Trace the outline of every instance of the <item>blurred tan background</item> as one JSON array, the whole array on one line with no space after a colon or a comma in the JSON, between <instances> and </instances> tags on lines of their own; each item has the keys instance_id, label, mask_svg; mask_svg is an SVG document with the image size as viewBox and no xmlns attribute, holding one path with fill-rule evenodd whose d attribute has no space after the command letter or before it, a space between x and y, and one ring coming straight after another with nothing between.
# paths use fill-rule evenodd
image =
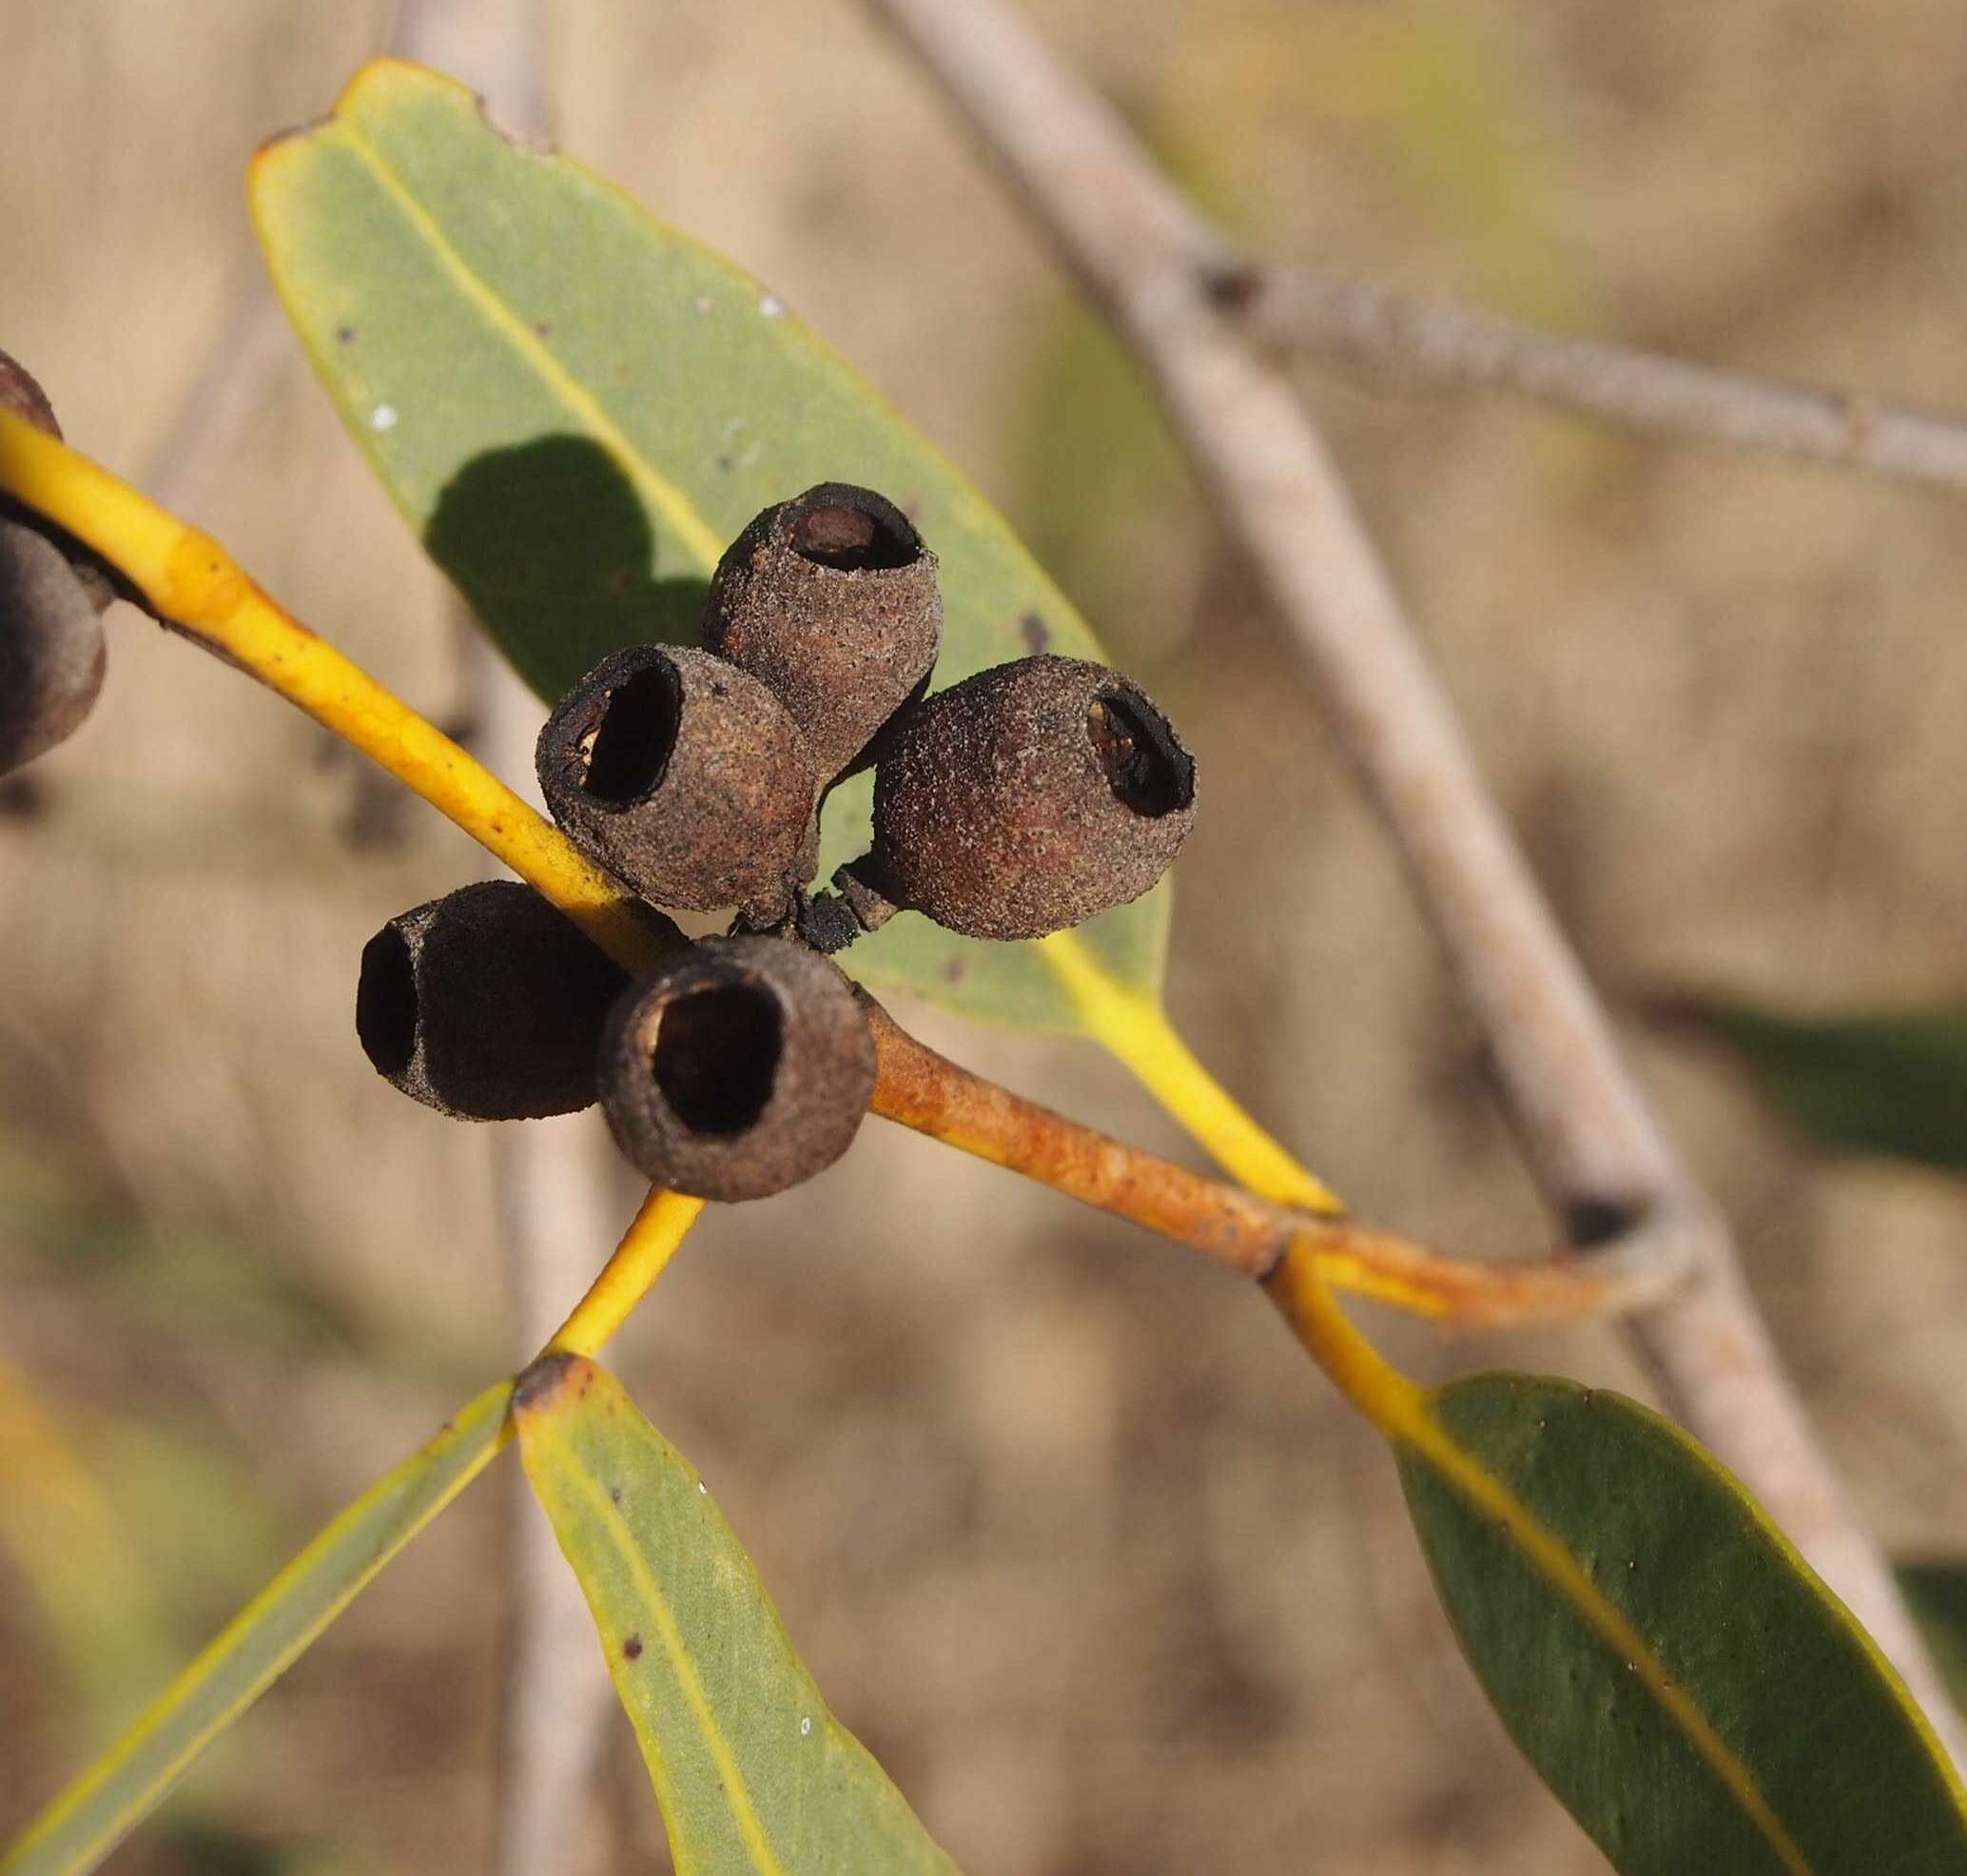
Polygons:
<instances>
[{"instance_id":1,"label":"blurred tan background","mask_svg":"<svg viewBox=\"0 0 1967 1876\"><path fill-rule=\"evenodd\" d=\"M708 1219L614 1355L644 1408L710 1476L824 1688L970 1872L1595 1870L1597 1855L1520 1765L1452 1650L1374 1437L1336 1404L1253 1296L1178 1253L875 1122L847 1162L796 1196ZM509 1361L488 1137L405 1104L361 1060L351 1021L358 950L381 920L473 873L462 837L376 786L283 706L126 612L95 718L0 807L0 1360L27 1381L107 1537L53 1563L0 1507L0 1837L7 1836L322 1520ZM567 0L549 14L560 144L763 276L977 474L1185 729L1203 762L1204 812L1182 865L1168 994L1176 1017L1228 1085L1367 1213L1462 1251L1535 1248L1544 1229L1425 935L1331 754L1304 687L1127 378L936 101L848 0ZM1956 994L1967 911L1967 541L1943 501L1832 474L1630 442L1515 407L1305 379L1547 885L1613 999L1695 983L1812 1009ZM1702 9L1606 8L1587 0L1028 0L1033 13L1224 221L1261 250L1704 356L1967 408L1967 21L1941 1L1722 0ZM239 0L0 0L0 340L41 375L73 441L152 486L224 321L258 284L242 167L259 139L319 112L392 29L391 10ZM119 1871L477 1871L487 1865L509 1460L392 1568L110 1866ZM1736 1220L1758 1293L1860 1504L1896 1553L1962 1548L1967 1211L1937 1177L1804 1156L1715 1055L1632 1037L1672 1123ZM434 715L455 713L467 687L439 588L291 348L242 448L182 496L278 596ZM1164 1150L1188 1151L1123 1074L1086 1045L995 1033L911 1011L932 1040L1011 1085ZM1644 1390L1607 1330L1459 1343L1378 1317L1387 1346L1423 1374L1503 1361ZM577 1868L666 1867L648 1786L617 1724Z\"/></svg>"}]
</instances>

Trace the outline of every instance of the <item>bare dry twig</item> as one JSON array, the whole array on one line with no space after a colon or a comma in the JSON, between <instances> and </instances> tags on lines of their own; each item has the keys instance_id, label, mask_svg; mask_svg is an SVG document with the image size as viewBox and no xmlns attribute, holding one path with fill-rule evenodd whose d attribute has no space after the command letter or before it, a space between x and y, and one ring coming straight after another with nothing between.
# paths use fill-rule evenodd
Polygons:
<instances>
[{"instance_id":1,"label":"bare dry twig","mask_svg":"<svg viewBox=\"0 0 1967 1876\"><path fill-rule=\"evenodd\" d=\"M1872 473L1913 483L1967 493L1967 421L1871 396L1775 380L1617 343L1547 332L1528 324L1311 269L1237 264L1198 240L1195 257L1217 302L1256 342L1273 351L1298 351L1354 364L1370 364L1445 387L1507 390L1658 437L1725 444Z\"/></svg>"},{"instance_id":2,"label":"bare dry twig","mask_svg":"<svg viewBox=\"0 0 1967 1876\"><path fill-rule=\"evenodd\" d=\"M1957 1762L1967 1758L1967 1740L1881 1558L1824 1456L1746 1288L1725 1225L1676 1153L1620 1056L1607 1021L1478 772L1461 729L1315 427L1288 386L1222 311L1199 262L1217 243L1143 153L1117 115L1053 57L1001 0L870 0L955 102L1150 375L1229 532L1257 569L1276 613L1309 668L1349 759L1398 848L1415 891L1489 1042L1515 1128L1546 1195L1578 1245L1616 1245L1623 1263L1685 1278L1663 1302L1626 1320L1645 1361L1682 1419L1734 1469L1858 1615L1901 1672Z\"/></svg>"},{"instance_id":3,"label":"bare dry twig","mask_svg":"<svg viewBox=\"0 0 1967 1876\"><path fill-rule=\"evenodd\" d=\"M522 1478L508 1480L506 1628L494 1868L497 1876L546 1876L582 1862L594 1771L614 1701L582 1592ZM523 1355L541 1346L594 1271L593 1246L609 1239L613 1197L605 1138L589 1114L497 1131L492 1149L496 1198L516 1342ZM394 51L461 79L481 93L502 125L541 145L551 133L548 26L538 0L402 0L394 33ZM495 771L529 775L541 708L458 601L453 608L472 735Z\"/></svg>"}]
</instances>

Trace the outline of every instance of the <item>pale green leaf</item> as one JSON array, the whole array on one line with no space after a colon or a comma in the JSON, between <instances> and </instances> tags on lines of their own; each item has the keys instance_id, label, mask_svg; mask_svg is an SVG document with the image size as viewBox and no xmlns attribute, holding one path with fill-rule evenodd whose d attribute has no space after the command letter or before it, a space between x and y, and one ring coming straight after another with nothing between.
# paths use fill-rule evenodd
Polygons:
<instances>
[{"instance_id":1,"label":"pale green leaf","mask_svg":"<svg viewBox=\"0 0 1967 1876\"><path fill-rule=\"evenodd\" d=\"M867 1876L954 1870L870 1755L832 1716L792 1647L751 1562L690 1464L647 1422L612 1375L582 1358L551 1357L524 1377L514 1408L526 1471L585 1592L612 1673L652 1776L678 1876L784 1876L828 1870Z\"/></svg>"},{"instance_id":2,"label":"pale green leaf","mask_svg":"<svg viewBox=\"0 0 1967 1876\"><path fill-rule=\"evenodd\" d=\"M517 148L487 123L472 95L451 81L403 63L379 62L358 74L328 121L267 147L254 165L251 202L273 277L312 360L393 498L517 668L544 697L555 698L608 648L639 639L691 639L707 577L722 549L758 510L818 480L846 479L880 489L907 508L941 560L947 620L939 685L1040 648L1098 657L1089 628L969 481L752 278L657 222L603 180L570 161ZM964 941L907 913L848 953L849 967L876 987L905 987L972 1014L1033 1026L1077 1029L1081 1011L1036 948ZM1165 888L1084 928L1081 937L1105 973L1129 989L1158 997L1167 917ZM870 796L865 776L828 801L828 867L865 846Z\"/></svg>"},{"instance_id":3,"label":"pale green leaf","mask_svg":"<svg viewBox=\"0 0 1967 1876\"><path fill-rule=\"evenodd\" d=\"M1735 1481L1678 1428L1625 1397L1562 1380L1495 1374L1460 1380L1428 1397L1426 1416L1394 1440L1403 1482L1440 1593L1470 1660L1511 1735L1554 1791L1626 1876L1682 1876L1711 1869L1734 1876L1958 1876L1967 1869L1967 1800L1919 1715L1870 1640Z\"/></svg>"},{"instance_id":4,"label":"pale green leaf","mask_svg":"<svg viewBox=\"0 0 1967 1876\"><path fill-rule=\"evenodd\" d=\"M504 1441L514 1383L505 1379L481 1393L427 1444L339 1514L179 1676L111 1749L57 1797L0 1862L0 1876L77 1876L93 1869L177 1781L188 1765L297 1658L387 1562L477 1475Z\"/></svg>"}]
</instances>

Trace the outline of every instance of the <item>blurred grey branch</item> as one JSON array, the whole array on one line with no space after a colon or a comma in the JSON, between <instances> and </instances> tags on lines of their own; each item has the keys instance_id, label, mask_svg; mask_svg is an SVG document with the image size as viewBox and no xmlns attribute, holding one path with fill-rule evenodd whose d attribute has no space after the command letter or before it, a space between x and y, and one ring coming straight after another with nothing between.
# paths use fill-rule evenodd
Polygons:
<instances>
[{"instance_id":1,"label":"blurred grey branch","mask_svg":"<svg viewBox=\"0 0 1967 1876\"><path fill-rule=\"evenodd\" d=\"M1339 741L1391 836L1490 1048L1507 1105L1541 1189L1577 1244L1632 1269L1673 1269L1682 1279L1664 1302L1626 1319L1638 1351L1677 1413L1742 1478L1862 1621L1906 1679L1957 1762L1967 1763L1967 1737L1899 1598L1889 1571L1827 1461L1746 1287L1726 1225L1682 1161L1620 1055L1609 1023L1477 769L1468 742L1313 420L1222 304L1223 245L1147 157L1116 113L1056 59L1001 0L870 0L960 108L1149 375L1229 534L1247 555L1316 686Z\"/></svg>"},{"instance_id":2,"label":"blurred grey branch","mask_svg":"<svg viewBox=\"0 0 1967 1876\"><path fill-rule=\"evenodd\" d=\"M151 458L145 482L158 500L177 512L198 514L225 475L235 467L239 450L267 406L295 358L294 337L264 272L255 264L240 283L189 389Z\"/></svg>"},{"instance_id":3,"label":"blurred grey branch","mask_svg":"<svg viewBox=\"0 0 1967 1876\"><path fill-rule=\"evenodd\" d=\"M595 1812L590 1796L613 1693L577 1580L561 1556L548 1523L516 1471L508 1479L506 1617L494 1869L497 1876L548 1876L581 1866ZM492 1166L517 1360L530 1360L580 1295L618 1230L609 1156L594 1114L491 1129ZM542 146L551 134L549 40L545 9L533 0L402 0L394 35L394 52L460 79L482 95L501 127ZM528 791L542 709L458 601L452 607L459 658L460 714L473 726L468 741L495 772Z\"/></svg>"},{"instance_id":4,"label":"blurred grey branch","mask_svg":"<svg viewBox=\"0 0 1967 1876\"><path fill-rule=\"evenodd\" d=\"M577 1866L584 1852L590 1791L613 1695L582 1595L529 1491L515 1477L508 1515L505 1667L494 1864L498 1876L544 1876ZM531 1359L584 1288L618 1230L610 1156L594 1116L493 1129L490 1161L518 1363ZM232 461L295 357L292 331L262 271L243 281L148 471L149 487L171 507L197 512ZM539 143L549 135L548 39L543 10L533 0L402 0L390 49L461 79L484 95L501 124ZM459 713L474 726L470 740L494 770L524 787L542 710L459 606L455 609L459 658Z\"/></svg>"},{"instance_id":5,"label":"blurred grey branch","mask_svg":"<svg viewBox=\"0 0 1967 1876\"><path fill-rule=\"evenodd\" d=\"M1629 346L1548 332L1520 322L1307 268L1241 264L1209 243L1195 253L1217 304L1257 343L1272 352L1300 352L1348 364L1368 364L1441 386L1514 392L1660 438L1693 440L1754 449L1957 491L1967 491L1967 421L1872 397L1774 380Z\"/></svg>"}]
</instances>

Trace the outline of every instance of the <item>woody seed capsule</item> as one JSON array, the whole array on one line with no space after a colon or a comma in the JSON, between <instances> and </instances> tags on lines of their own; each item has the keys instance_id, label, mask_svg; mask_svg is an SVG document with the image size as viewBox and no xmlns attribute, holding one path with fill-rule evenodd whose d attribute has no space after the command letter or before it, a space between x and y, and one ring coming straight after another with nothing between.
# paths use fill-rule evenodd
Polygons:
<instances>
[{"instance_id":1,"label":"woody seed capsule","mask_svg":"<svg viewBox=\"0 0 1967 1876\"><path fill-rule=\"evenodd\" d=\"M759 935L702 941L623 993L610 1018L601 1047L599 1076L606 1116L621 1151L645 1176L681 1192L725 1202L765 1197L800 1182L837 1160L850 1143L869 1105L876 1077L875 1045L867 1019L848 983L834 966L791 940Z\"/></svg>"},{"instance_id":2,"label":"woody seed capsule","mask_svg":"<svg viewBox=\"0 0 1967 1876\"><path fill-rule=\"evenodd\" d=\"M107 655L99 616L113 595L93 562L73 562L58 544L0 501L0 774L24 765L66 739L88 714L103 682ZM60 428L41 386L13 359L0 352L0 404L57 439Z\"/></svg>"},{"instance_id":3,"label":"woody seed capsule","mask_svg":"<svg viewBox=\"0 0 1967 1876\"><path fill-rule=\"evenodd\" d=\"M830 779L853 766L893 713L925 686L937 656L943 616L935 562L910 520L892 503L873 491L844 483L824 483L760 513L726 552L713 576L705 605L702 638L707 649L751 673L779 695L808 739L823 777Z\"/></svg>"},{"instance_id":4,"label":"woody seed capsule","mask_svg":"<svg viewBox=\"0 0 1967 1876\"><path fill-rule=\"evenodd\" d=\"M927 698L898 728L877 766L871 870L889 898L967 936L1003 940L1028 939L1075 926L1147 891L1168 868L1195 818L1194 763L1167 720L1138 685L1097 663L1046 655L998 666Z\"/></svg>"},{"instance_id":5,"label":"woody seed capsule","mask_svg":"<svg viewBox=\"0 0 1967 1876\"><path fill-rule=\"evenodd\" d=\"M736 906L754 923L773 923L813 870L817 837L815 811L818 777L809 749L783 704L759 680L702 651L647 645L625 648L603 660L560 701L541 733L536 755L539 783L555 820L586 850L652 904L702 910Z\"/></svg>"},{"instance_id":6,"label":"woody seed capsule","mask_svg":"<svg viewBox=\"0 0 1967 1876\"><path fill-rule=\"evenodd\" d=\"M536 1118L579 1110L596 1099L595 1050L611 1006L629 979L535 889L514 881L487 881L463 888L391 920L363 949L357 1001L357 1032L373 1065L401 1091L451 1117L477 1121Z\"/></svg>"}]
</instances>

